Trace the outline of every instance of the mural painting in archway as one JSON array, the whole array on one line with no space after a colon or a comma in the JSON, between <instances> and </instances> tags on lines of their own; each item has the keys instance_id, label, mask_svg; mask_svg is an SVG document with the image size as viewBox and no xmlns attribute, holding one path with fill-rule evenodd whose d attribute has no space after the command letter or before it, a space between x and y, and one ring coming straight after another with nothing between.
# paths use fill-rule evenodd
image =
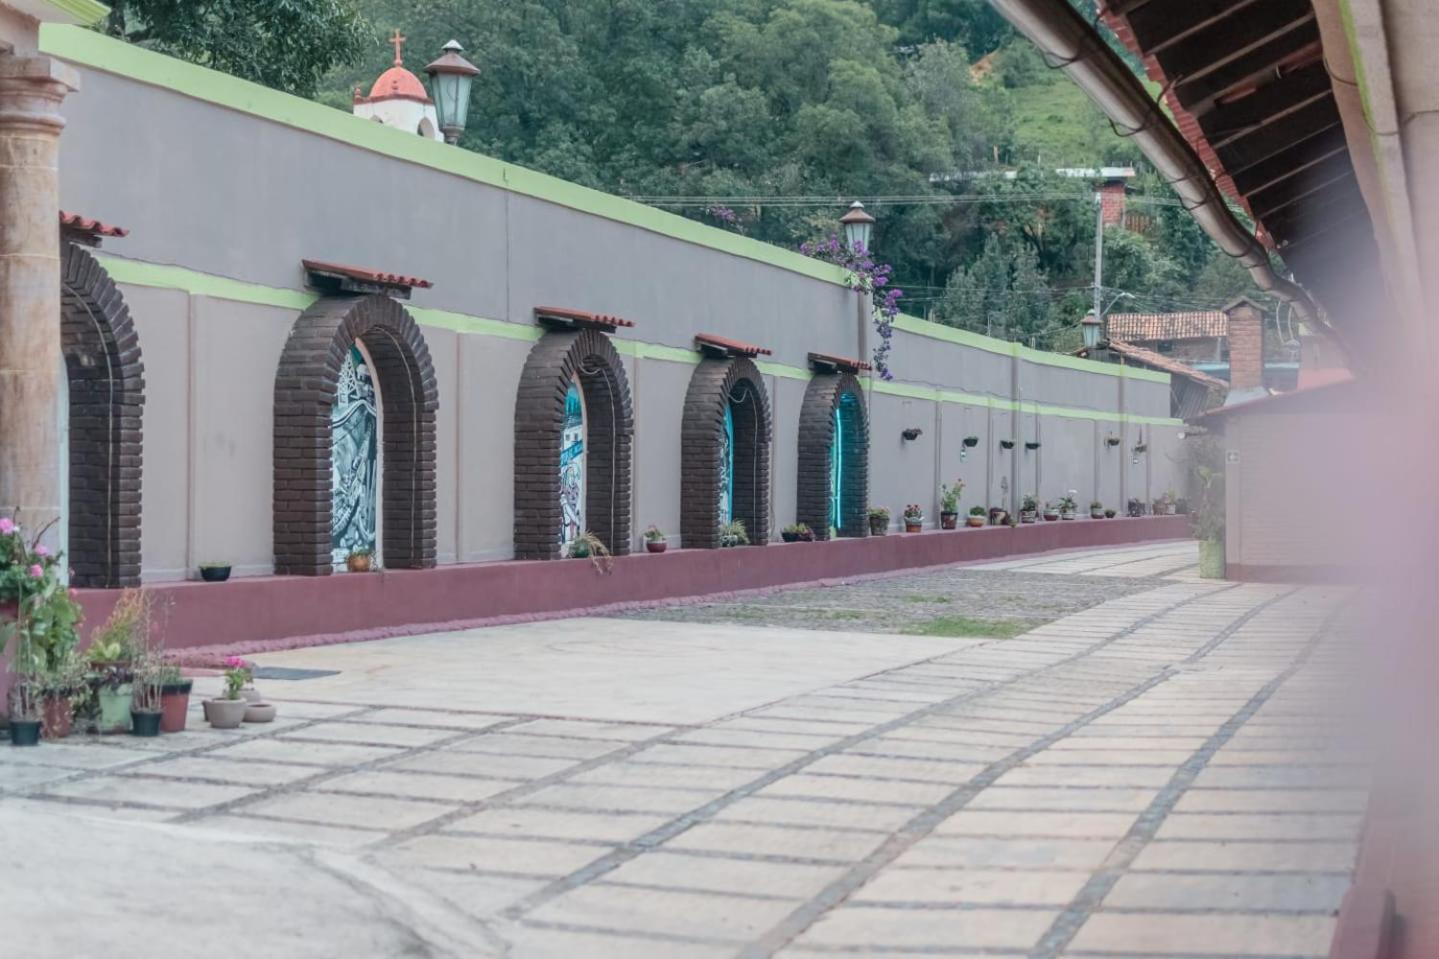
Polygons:
<instances>
[{"instance_id":1,"label":"mural painting in archway","mask_svg":"<svg viewBox=\"0 0 1439 959\"><path fill-rule=\"evenodd\" d=\"M843 468L843 401L834 409L834 433L830 454L830 491L828 517L828 526L837 532L842 527Z\"/></svg>"},{"instance_id":2,"label":"mural painting in archway","mask_svg":"<svg viewBox=\"0 0 1439 959\"><path fill-rule=\"evenodd\" d=\"M561 545L566 546L575 541L585 529L585 449L586 431L584 401L579 385L571 382L566 393L564 426L561 436L559 467L561 514Z\"/></svg>"},{"instance_id":3,"label":"mural painting in archway","mask_svg":"<svg viewBox=\"0 0 1439 959\"><path fill-rule=\"evenodd\" d=\"M348 556L356 550L376 548L379 465L379 406L371 367L358 347L351 345L346 362L341 365L335 401L331 411L332 466L331 559L337 569L344 568Z\"/></svg>"},{"instance_id":4,"label":"mural painting in archway","mask_svg":"<svg viewBox=\"0 0 1439 959\"><path fill-rule=\"evenodd\" d=\"M729 399L726 403L724 414L724 428L720 438L720 449L719 453L721 469L718 498L718 519L721 526L733 521L733 501L735 462L735 438L733 400Z\"/></svg>"}]
</instances>

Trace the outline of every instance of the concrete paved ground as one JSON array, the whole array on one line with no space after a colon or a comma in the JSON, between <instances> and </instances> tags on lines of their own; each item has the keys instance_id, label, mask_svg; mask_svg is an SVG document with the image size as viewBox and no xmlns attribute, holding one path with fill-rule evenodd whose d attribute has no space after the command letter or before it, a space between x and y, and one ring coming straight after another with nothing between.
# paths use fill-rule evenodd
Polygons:
<instances>
[{"instance_id":1,"label":"concrete paved ground","mask_svg":"<svg viewBox=\"0 0 1439 959\"><path fill-rule=\"evenodd\" d=\"M327 678L260 683L283 712L276 724L222 732L203 726L157 740L111 737L0 752L0 952L38 959L79 955L161 958L232 948L273 957L511 957L1120 956L1324 956L1353 856L1364 791L1361 772L1334 741L1346 599L1339 591L1205 582L1192 576L1193 547L1168 544L990 564L985 577L1022 570L1036 621L1048 605L1071 607L1074 582L1148 582L1014 638L997 640L620 619L574 620L262 655L261 665L340 670ZM863 602L865 583L827 595L838 604ZM970 613L961 578L948 604Z\"/></svg>"}]
</instances>

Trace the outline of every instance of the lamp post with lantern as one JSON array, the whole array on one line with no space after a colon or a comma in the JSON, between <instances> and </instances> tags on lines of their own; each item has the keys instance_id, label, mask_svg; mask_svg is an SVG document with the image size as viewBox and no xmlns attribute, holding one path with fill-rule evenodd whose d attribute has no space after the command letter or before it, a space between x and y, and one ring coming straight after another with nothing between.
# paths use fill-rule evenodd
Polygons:
<instances>
[{"instance_id":1,"label":"lamp post with lantern","mask_svg":"<svg viewBox=\"0 0 1439 959\"><path fill-rule=\"evenodd\" d=\"M866 211L862 203L856 199L850 206L847 212L840 219L849 249L853 252L869 252L869 246L872 229L876 219Z\"/></svg>"},{"instance_id":2,"label":"lamp post with lantern","mask_svg":"<svg viewBox=\"0 0 1439 959\"><path fill-rule=\"evenodd\" d=\"M455 145L466 127L472 80L481 71L462 56L463 47L453 39L442 47L442 56L426 66L425 71L430 77L438 124L447 143Z\"/></svg>"}]
</instances>

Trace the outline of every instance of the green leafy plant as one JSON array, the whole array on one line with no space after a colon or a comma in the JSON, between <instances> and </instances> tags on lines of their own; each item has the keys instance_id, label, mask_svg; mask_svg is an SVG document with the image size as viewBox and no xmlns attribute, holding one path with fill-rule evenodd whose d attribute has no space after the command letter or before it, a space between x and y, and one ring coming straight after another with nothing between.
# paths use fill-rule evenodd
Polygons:
<instances>
[{"instance_id":1,"label":"green leafy plant","mask_svg":"<svg viewBox=\"0 0 1439 959\"><path fill-rule=\"evenodd\" d=\"M889 521L891 514L890 508L882 506L870 506L867 512L870 519Z\"/></svg>"},{"instance_id":2,"label":"green leafy plant","mask_svg":"<svg viewBox=\"0 0 1439 959\"><path fill-rule=\"evenodd\" d=\"M750 541L743 521L737 520L721 525L719 532L719 543L722 548L730 548L749 545Z\"/></svg>"},{"instance_id":3,"label":"green leafy plant","mask_svg":"<svg viewBox=\"0 0 1439 959\"><path fill-rule=\"evenodd\" d=\"M576 559L589 559L599 575L608 575L613 569L613 557L607 546L592 532L584 531L568 546L568 557Z\"/></svg>"},{"instance_id":4,"label":"green leafy plant","mask_svg":"<svg viewBox=\"0 0 1439 959\"><path fill-rule=\"evenodd\" d=\"M1224 539L1226 522L1225 508L1225 477L1222 450L1219 440L1213 436L1195 436L1186 440L1191 495L1189 516L1191 528L1196 539L1220 543Z\"/></svg>"},{"instance_id":5,"label":"green leafy plant","mask_svg":"<svg viewBox=\"0 0 1439 959\"><path fill-rule=\"evenodd\" d=\"M1074 512L1077 507L1075 496L1075 491L1070 491L1067 495L1061 498L1058 503L1058 507L1061 512Z\"/></svg>"},{"instance_id":6,"label":"green leafy plant","mask_svg":"<svg viewBox=\"0 0 1439 959\"><path fill-rule=\"evenodd\" d=\"M643 539L647 542L660 542L665 540L665 534L655 525L650 525L643 533Z\"/></svg>"},{"instance_id":7,"label":"green leafy plant","mask_svg":"<svg viewBox=\"0 0 1439 959\"><path fill-rule=\"evenodd\" d=\"M956 478L953 484L942 484L940 490L941 511L951 513L957 512L964 484L961 478Z\"/></svg>"},{"instance_id":8,"label":"green leafy plant","mask_svg":"<svg viewBox=\"0 0 1439 959\"><path fill-rule=\"evenodd\" d=\"M986 516L987 512L984 506L976 505L969 510L969 515L974 516L979 516L981 517Z\"/></svg>"},{"instance_id":9,"label":"green leafy plant","mask_svg":"<svg viewBox=\"0 0 1439 959\"><path fill-rule=\"evenodd\" d=\"M924 509L918 504L909 504L905 506L902 516L906 524L921 524L924 519Z\"/></svg>"},{"instance_id":10,"label":"green leafy plant","mask_svg":"<svg viewBox=\"0 0 1439 959\"><path fill-rule=\"evenodd\" d=\"M1105 505L1100 501L1096 500L1089 503L1089 508L1092 510L1103 510Z\"/></svg>"},{"instance_id":11,"label":"green leafy plant","mask_svg":"<svg viewBox=\"0 0 1439 959\"><path fill-rule=\"evenodd\" d=\"M1038 512L1038 507L1037 498L1032 495L1024 495L1021 508L1022 512Z\"/></svg>"}]
</instances>

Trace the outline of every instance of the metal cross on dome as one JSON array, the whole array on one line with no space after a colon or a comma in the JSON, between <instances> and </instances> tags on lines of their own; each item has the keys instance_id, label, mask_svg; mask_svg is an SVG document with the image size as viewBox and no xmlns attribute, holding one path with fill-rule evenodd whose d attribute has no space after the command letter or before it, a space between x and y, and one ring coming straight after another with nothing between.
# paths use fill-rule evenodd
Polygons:
<instances>
[{"instance_id":1,"label":"metal cross on dome","mask_svg":"<svg viewBox=\"0 0 1439 959\"><path fill-rule=\"evenodd\" d=\"M396 28L392 37L389 41L395 48L395 53L394 66L403 66L402 53L402 45L408 39L402 35L400 31Z\"/></svg>"}]
</instances>

